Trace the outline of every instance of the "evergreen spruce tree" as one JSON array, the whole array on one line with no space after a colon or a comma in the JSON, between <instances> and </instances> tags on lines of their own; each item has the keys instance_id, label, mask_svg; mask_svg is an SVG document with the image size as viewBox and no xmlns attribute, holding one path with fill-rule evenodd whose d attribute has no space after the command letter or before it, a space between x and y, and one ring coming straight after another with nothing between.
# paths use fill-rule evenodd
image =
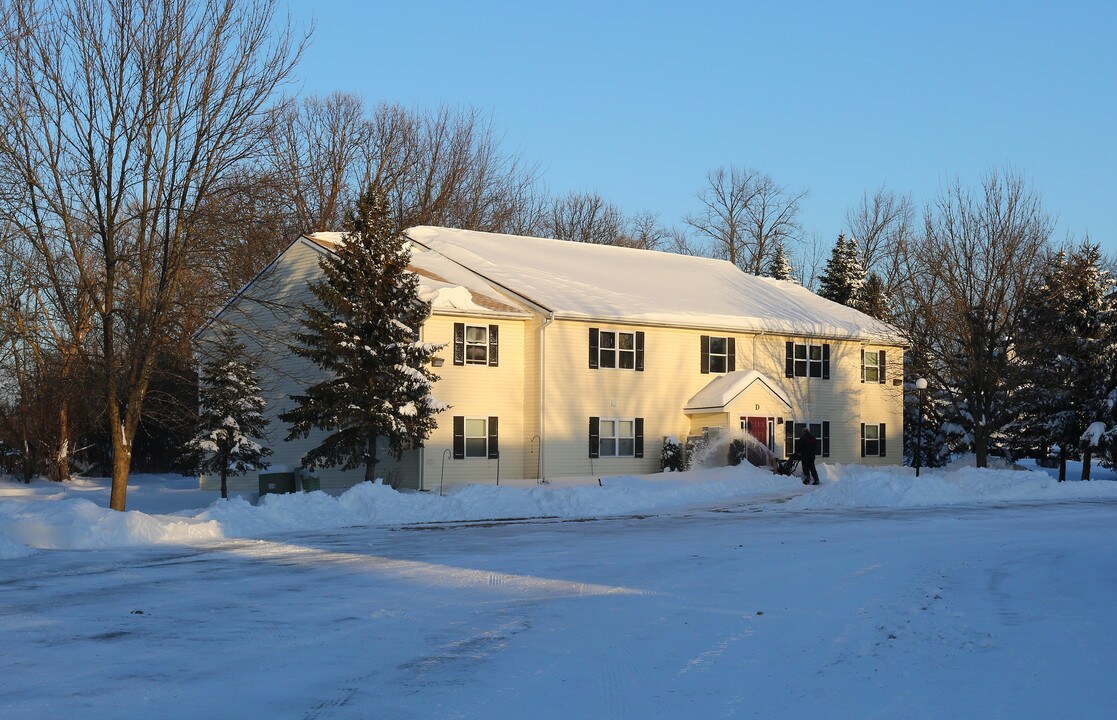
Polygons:
<instances>
[{"instance_id":1,"label":"evergreen spruce tree","mask_svg":"<svg viewBox=\"0 0 1117 720\"><path fill-rule=\"evenodd\" d=\"M783 241L777 243L771 259L769 262L766 275L778 280L794 280L793 275L794 270L791 262L786 252Z\"/></svg>"},{"instance_id":2,"label":"evergreen spruce tree","mask_svg":"<svg viewBox=\"0 0 1117 720\"><path fill-rule=\"evenodd\" d=\"M870 273L861 290L859 301L854 305L857 309L877 319L888 321L891 317L890 301L883 281L877 273Z\"/></svg>"},{"instance_id":3,"label":"evergreen spruce tree","mask_svg":"<svg viewBox=\"0 0 1117 720\"><path fill-rule=\"evenodd\" d=\"M865 280L865 271L862 265L856 242L840 234L820 279L819 295L835 302L852 307L859 307Z\"/></svg>"},{"instance_id":4,"label":"evergreen spruce tree","mask_svg":"<svg viewBox=\"0 0 1117 720\"><path fill-rule=\"evenodd\" d=\"M1096 447L1081 445L1084 431L1094 422L1104 422L1103 446L1110 446L1117 435L1117 415L1114 404L1117 369L1117 301L1114 297L1114 282L1103 268L1099 246L1087 242L1072 252L1055 254L1045 269L1040 283L1029 294L1024 305L1021 327L1014 345L1016 361L1020 364L1023 381L1013 397L1020 414L1012 429L1016 448L1045 457L1048 447L1057 446L1060 466L1059 480L1065 480L1066 462L1083 452L1083 479L1089 478L1090 454Z\"/></svg>"},{"instance_id":5,"label":"evergreen spruce tree","mask_svg":"<svg viewBox=\"0 0 1117 720\"><path fill-rule=\"evenodd\" d=\"M407 269L411 254L404 235L393 227L386 199L371 189L358 200L343 247L319 261L325 277L310 286L318 304L304 306L303 328L291 350L317 364L329 377L307 389L305 395L292 396L298 406L280 416L291 427L287 440L307 437L314 428L328 433L321 443L303 456L302 465L309 468L341 465L346 471L364 465L366 480L374 480L378 456L378 438L386 442L389 453L398 459L405 449L422 445L436 425L435 415L448 407L431 395L431 384L439 378L428 369L429 358L443 346L418 341L420 327L429 315L431 306L418 297L418 277Z\"/></svg>"},{"instance_id":6,"label":"evergreen spruce tree","mask_svg":"<svg viewBox=\"0 0 1117 720\"><path fill-rule=\"evenodd\" d=\"M264 458L272 452L252 438L262 438L268 423L262 415L266 403L261 396L255 365L246 355L244 345L240 344L231 330L225 330L213 347L213 358L205 363L199 378L199 395L200 407L196 435L187 445L187 450L200 456L198 466L201 471L221 474L221 498L228 499L227 477L240 475L251 470L266 468L269 464Z\"/></svg>"}]
</instances>

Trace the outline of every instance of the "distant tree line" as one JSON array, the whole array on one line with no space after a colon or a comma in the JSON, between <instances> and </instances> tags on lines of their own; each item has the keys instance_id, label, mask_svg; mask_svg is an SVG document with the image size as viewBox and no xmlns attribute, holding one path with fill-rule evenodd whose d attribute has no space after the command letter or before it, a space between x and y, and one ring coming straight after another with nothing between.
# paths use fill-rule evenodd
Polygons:
<instances>
[{"instance_id":1,"label":"distant tree line","mask_svg":"<svg viewBox=\"0 0 1117 720\"><path fill-rule=\"evenodd\" d=\"M762 171L728 163L697 179L692 212L671 225L649 210L628 214L593 190L551 194L537 165L503 146L491 117L475 108L368 106L354 95L285 97L307 38L279 13L276 0L11 0L0 7L0 394L0 459L8 473L65 480L75 471L113 475L112 507L123 510L129 471L192 469L199 460L180 451L198 432L198 367L209 360L192 338L208 317L301 233L349 228L350 211L363 193L383 204L385 232L426 224L725 258L748 273L801 283L833 299L895 324L908 339L906 380L929 379L924 465L938 463L952 451L971 450L983 466L992 453L1112 457L1115 385L1111 277L1096 244L1054 244L1053 221L1020 173L993 169L975 189L956 181L918 213L912 198L881 186L851 206L833 250L805 236L799 213L808 191L783 185Z\"/></svg>"}]
</instances>

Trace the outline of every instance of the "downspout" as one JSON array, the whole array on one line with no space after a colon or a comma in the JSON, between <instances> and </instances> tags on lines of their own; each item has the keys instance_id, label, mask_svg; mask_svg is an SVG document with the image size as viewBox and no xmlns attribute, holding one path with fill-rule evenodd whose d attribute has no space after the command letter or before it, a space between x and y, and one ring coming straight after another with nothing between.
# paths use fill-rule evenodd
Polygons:
<instances>
[{"instance_id":1,"label":"downspout","mask_svg":"<svg viewBox=\"0 0 1117 720\"><path fill-rule=\"evenodd\" d=\"M545 428L545 400L546 396L545 377L546 355L545 330L554 320L554 311L549 311L540 328L540 347L539 370L540 375L539 418L539 479L541 483L545 476L545 460L544 453L546 433Z\"/></svg>"},{"instance_id":2,"label":"downspout","mask_svg":"<svg viewBox=\"0 0 1117 720\"><path fill-rule=\"evenodd\" d=\"M421 492L424 490L425 461L425 442L418 447L418 491ZM426 320L425 320L419 329L419 341L425 341Z\"/></svg>"}]
</instances>

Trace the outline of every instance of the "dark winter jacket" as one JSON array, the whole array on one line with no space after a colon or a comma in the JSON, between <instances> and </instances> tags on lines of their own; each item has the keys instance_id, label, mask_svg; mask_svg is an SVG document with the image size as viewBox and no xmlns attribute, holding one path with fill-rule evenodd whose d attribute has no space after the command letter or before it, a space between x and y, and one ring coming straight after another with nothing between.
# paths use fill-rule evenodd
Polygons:
<instances>
[{"instance_id":1,"label":"dark winter jacket","mask_svg":"<svg viewBox=\"0 0 1117 720\"><path fill-rule=\"evenodd\" d=\"M817 453L816 449L817 445L817 441L811 433L806 432L801 435L798 445L798 452L801 458L805 460L814 460Z\"/></svg>"}]
</instances>

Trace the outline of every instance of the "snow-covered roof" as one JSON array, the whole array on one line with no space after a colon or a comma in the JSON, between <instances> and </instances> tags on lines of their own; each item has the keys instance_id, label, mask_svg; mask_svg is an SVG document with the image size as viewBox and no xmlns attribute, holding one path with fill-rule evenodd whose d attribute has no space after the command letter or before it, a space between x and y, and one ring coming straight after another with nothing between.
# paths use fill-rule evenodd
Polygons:
<instances>
[{"instance_id":1,"label":"snow-covered roof","mask_svg":"<svg viewBox=\"0 0 1117 720\"><path fill-rule=\"evenodd\" d=\"M420 276L419 293L420 299L431 303L432 310L483 314L492 313L529 315L526 311L505 293L501 292L483 278L444 256L411 242L411 260L408 269ZM345 233L333 232L318 232L304 236L309 240L324 249L334 251L344 243Z\"/></svg>"},{"instance_id":2,"label":"snow-covered roof","mask_svg":"<svg viewBox=\"0 0 1117 720\"><path fill-rule=\"evenodd\" d=\"M724 374L713 379L687 402L684 408L685 413L705 412L722 410L737 397L755 383L760 383L777 398L790 407L791 403L789 397L779 385L763 374L755 370L742 370Z\"/></svg>"},{"instance_id":3,"label":"snow-covered roof","mask_svg":"<svg viewBox=\"0 0 1117 720\"><path fill-rule=\"evenodd\" d=\"M558 318L679 326L754 332L768 332L815 337L852 338L896 344L904 342L896 328L853 309L821 298L795 283L746 274L727 261L637 249L434 227L418 226L405 231L415 245L433 251L484 277L487 281L555 314Z\"/></svg>"}]
</instances>

